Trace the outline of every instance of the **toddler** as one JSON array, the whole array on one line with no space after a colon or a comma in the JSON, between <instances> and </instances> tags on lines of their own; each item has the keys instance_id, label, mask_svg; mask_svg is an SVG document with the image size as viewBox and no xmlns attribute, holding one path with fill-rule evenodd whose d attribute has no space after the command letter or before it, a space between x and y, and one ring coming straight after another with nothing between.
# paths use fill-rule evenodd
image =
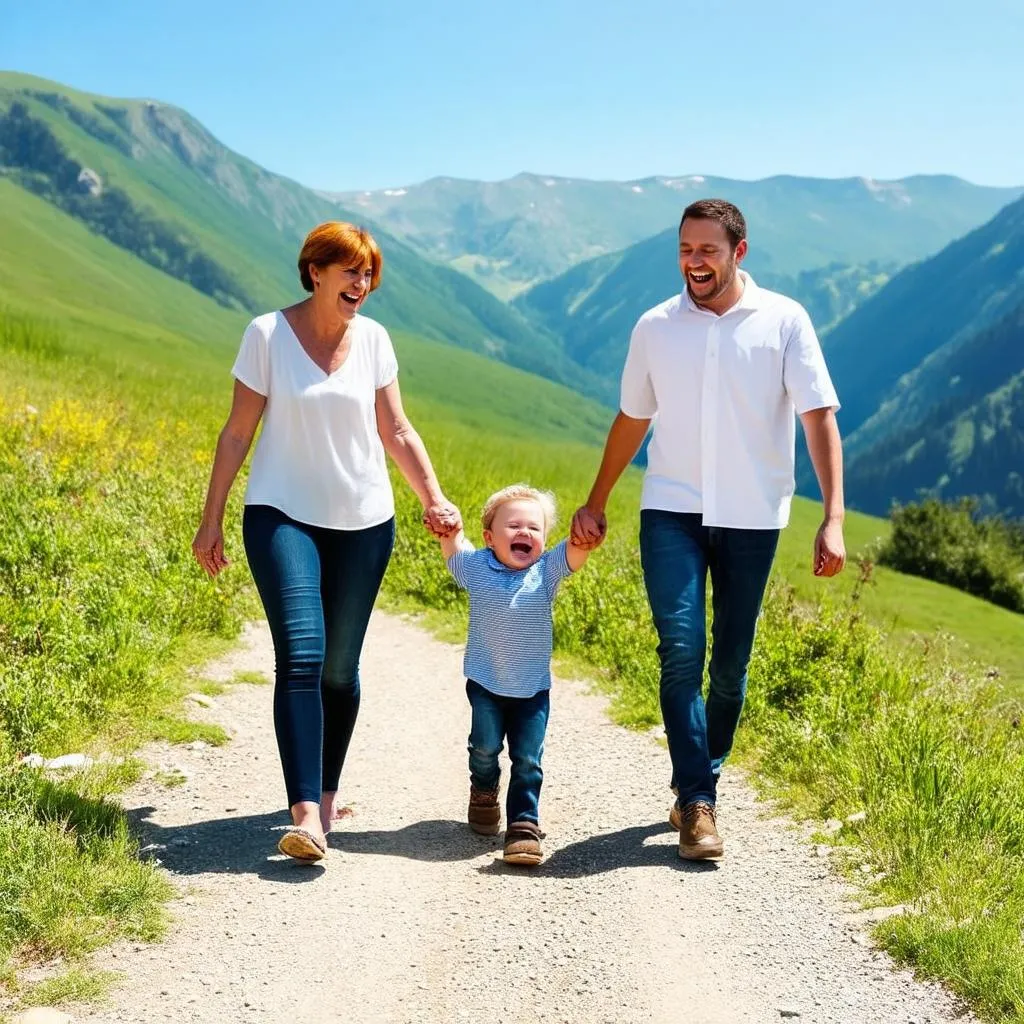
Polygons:
<instances>
[{"instance_id":1,"label":"toddler","mask_svg":"<svg viewBox=\"0 0 1024 1024\"><path fill-rule=\"evenodd\" d=\"M541 764L549 710L550 666L552 651L552 604L560 581L583 565L590 554L567 539L548 551L544 548L555 517L554 496L519 483L493 494L483 506L482 521L485 549L475 550L461 531L441 540L442 551L455 581L470 594L470 618L464 665L472 714L469 744L470 797L467 823L478 834L495 835L501 830L501 812L498 797L500 771L498 757L506 737L511 767L507 796L504 860L513 864L538 865L542 858L539 799L543 776Z\"/></svg>"}]
</instances>

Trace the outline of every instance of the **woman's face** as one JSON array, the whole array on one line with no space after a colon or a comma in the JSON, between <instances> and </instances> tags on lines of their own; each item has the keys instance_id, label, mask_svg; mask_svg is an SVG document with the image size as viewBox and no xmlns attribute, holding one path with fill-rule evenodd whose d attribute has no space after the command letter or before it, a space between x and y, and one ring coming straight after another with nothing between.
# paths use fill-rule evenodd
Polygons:
<instances>
[{"instance_id":1,"label":"woman's face","mask_svg":"<svg viewBox=\"0 0 1024 1024\"><path fill-rule=\"evenodd\" d=\"M320 267L310 266L310 276L313 281L317 300L325 306L330 306L345 320L350 320L356 313L370 291L372 276L372 265L368 263L353 266L340 263L332 263Z\"/></svg>"}]
</instances>

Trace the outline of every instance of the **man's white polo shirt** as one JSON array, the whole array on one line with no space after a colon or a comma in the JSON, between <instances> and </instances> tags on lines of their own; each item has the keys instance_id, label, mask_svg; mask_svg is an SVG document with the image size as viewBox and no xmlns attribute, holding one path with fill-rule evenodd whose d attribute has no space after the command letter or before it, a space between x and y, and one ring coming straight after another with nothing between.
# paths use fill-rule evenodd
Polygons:
<instances>
[{"instance_id":1,"label":"man's white polo shirt","mask_svg":"<svg viewBox=\"0 0 1024 1024\"><path fill-rule=\"evenodd\" d=\"M827 407L840 406L809 316L798 302L759 286L742 270L744 289L741 299L721 317L696 305L685 291L643 314L633 331L621 383L621 409L628 417L655 420L641 502L641 508L702 513L705 526L757 529L783 528L788 522L794 483L796 414Z\"/></svg>"}]
</instances>

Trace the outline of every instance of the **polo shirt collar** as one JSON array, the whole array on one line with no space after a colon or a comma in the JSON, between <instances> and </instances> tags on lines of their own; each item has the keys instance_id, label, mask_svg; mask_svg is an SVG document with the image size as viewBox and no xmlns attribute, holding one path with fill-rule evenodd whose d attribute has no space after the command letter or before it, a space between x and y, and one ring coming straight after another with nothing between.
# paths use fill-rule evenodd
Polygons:
<instances>
[{"instance_id":1,"label":"polo shirt collar","mask_svg":"<svg viewBox=\"0 0 1024 1024\"><path fill-rule=\"evenodd\" d=\"M515 573L524 571L512 568L506 565L499 560L492 549L487 547L487 559L489 567L496 571L507 573Z\"/></svg>"}]
</instances>

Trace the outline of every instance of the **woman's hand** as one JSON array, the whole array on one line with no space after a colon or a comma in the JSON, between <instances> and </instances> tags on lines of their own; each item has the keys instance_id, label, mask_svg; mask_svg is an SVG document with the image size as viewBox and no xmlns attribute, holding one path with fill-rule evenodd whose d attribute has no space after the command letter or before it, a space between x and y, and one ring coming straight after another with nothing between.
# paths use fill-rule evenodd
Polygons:
<instances>
[{"instance_id":1,"label":"woman's hand","mask_svg":"<svg viewBox=\"0 0 1024 1024\"><path fill-rule=\"evenodd\" d=\"M450 536L462 530L462 519L458 508L445 498L426 507L422 516L422 521L427 529L436 537L441 538Z\"/></svg>"},{"instance_id":2,"label":"woman's hand","mask_svg":"<svg viewBox=\"0 0 1024 1024\"><path fill-rule=\"evenodd\" d=\"M192 544L193 554L201 568L212 578L230 564L224 554L224 544L222 528L219 523L209 524L204 522L200 525Z\"/></svg>"},{"instance_id":3,"label":"woman's hand","mask_svg":"<svg viewBox=\"0 0 1024 1024\"><path fill-rule=\"evenodd\" d=\"M585 551L591 551L603 544L607 531L607 523L604 511L583 505L577 510L574 516L571 527L571 537L574 545Z\"/></svg>"}]
</instances>

